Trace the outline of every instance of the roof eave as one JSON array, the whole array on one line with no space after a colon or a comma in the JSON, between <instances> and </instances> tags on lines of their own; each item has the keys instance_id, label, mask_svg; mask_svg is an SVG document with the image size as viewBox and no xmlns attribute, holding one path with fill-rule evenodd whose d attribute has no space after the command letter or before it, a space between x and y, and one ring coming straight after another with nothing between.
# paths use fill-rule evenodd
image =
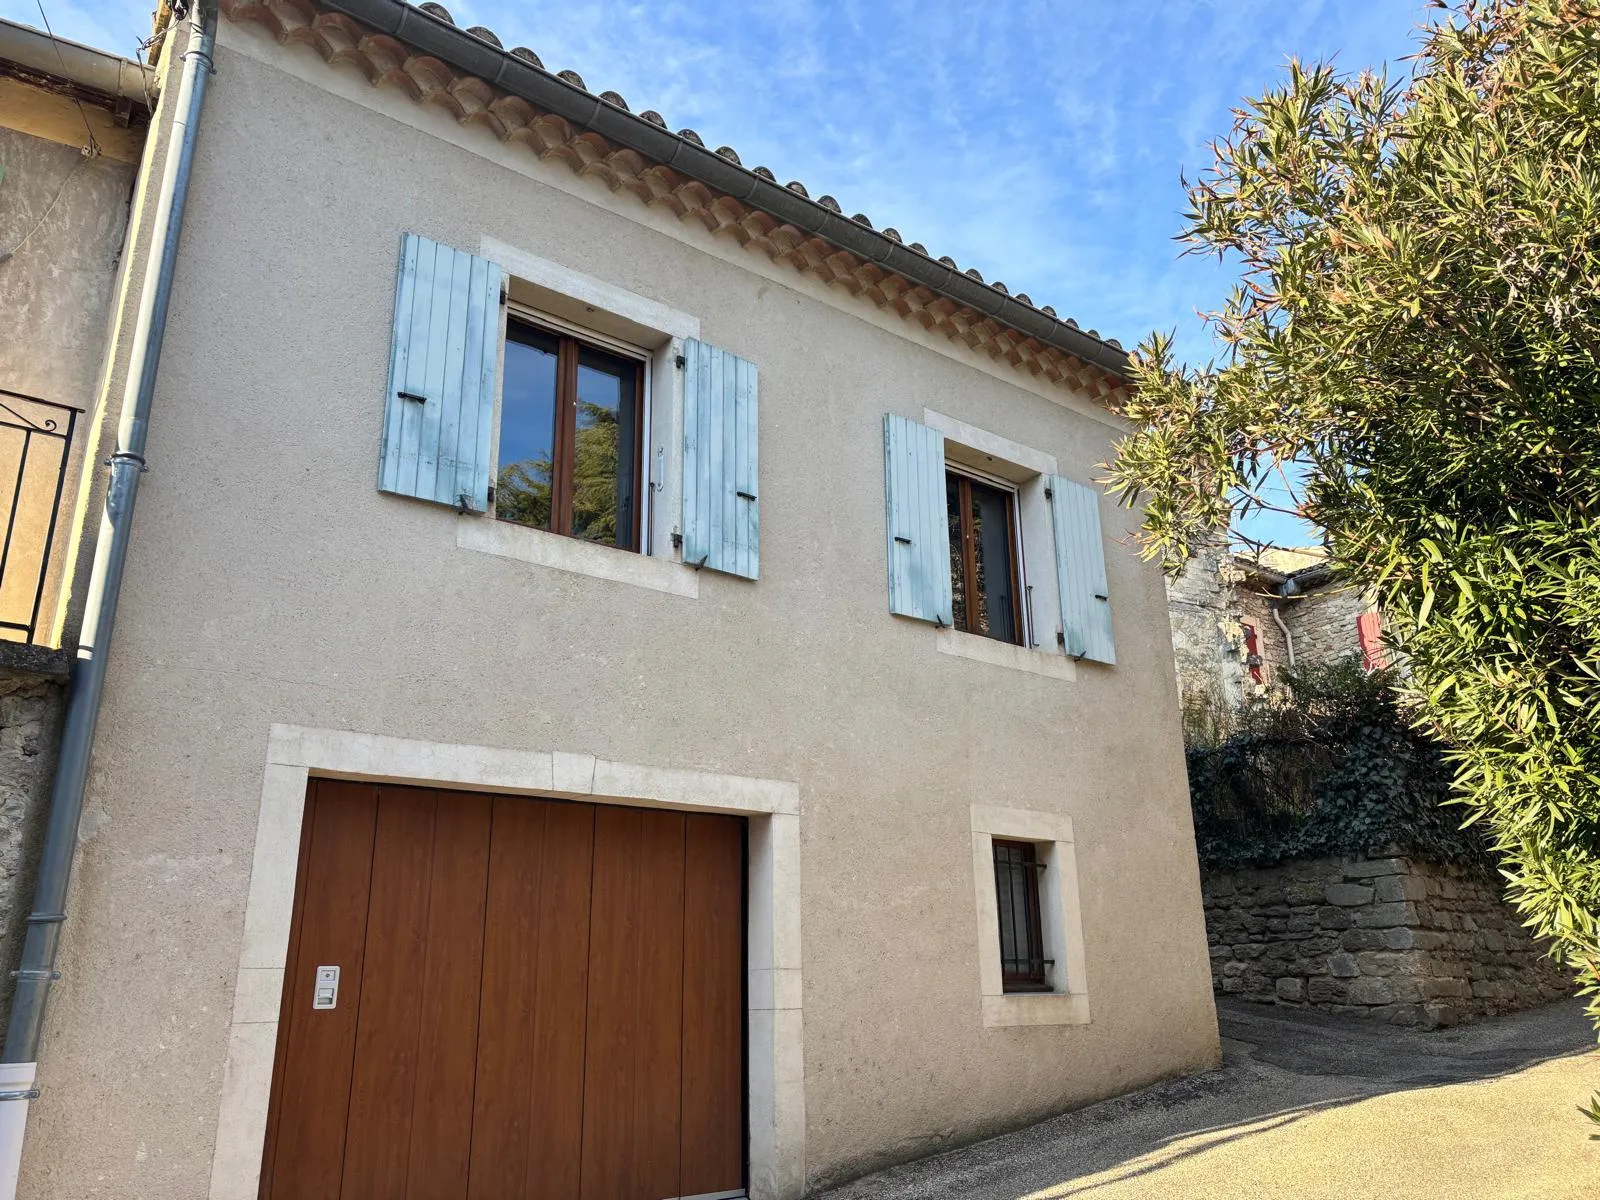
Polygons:
<instances>
[{"instance_id":1,"label":"roof eave","mask_svg":"<svg viewBox=\"0 0 1600 1200\"><path fill-rule=\"evenodd\" d=\"M322 4L584 128L591 129L609 139L925 287L1017 331L1125 380L1131 375L1127 352L932 258L660 126L605 101L479 37L399 0L318 0Z\"/></svg>"}]
</instances>

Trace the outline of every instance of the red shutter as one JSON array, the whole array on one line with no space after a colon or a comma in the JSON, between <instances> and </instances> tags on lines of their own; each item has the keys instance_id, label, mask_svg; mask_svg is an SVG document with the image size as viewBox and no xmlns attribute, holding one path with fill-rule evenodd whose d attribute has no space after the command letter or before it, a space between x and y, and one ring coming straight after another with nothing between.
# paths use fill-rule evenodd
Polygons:
<instances>
[{"instance_id":1,"label":"red shutter","mask_svg":"<svg viewBox=\"0 0 1600 1200\"><path fill-rule=\"evenodd\" d=\"M1361 650L1364 670L1371 671L1387 666L1387 660L1381 637L1381 622L1380 615L1375 609L1359 615L1356 622L1358 642Z\"/></svg>"},{"instance_id":2,"label":"red shutter","mask_svg":"<svg viewBox=\"0 0 1600 1200\"><path fill-rule=\"evenodd\" d=\"M1259 653L1257 632L1255 627L1248 623L1241 623L1247 654L1247 663L1251 679L1257 683L1263 682L1262 660Z\"/></svg>"}]
</instances>

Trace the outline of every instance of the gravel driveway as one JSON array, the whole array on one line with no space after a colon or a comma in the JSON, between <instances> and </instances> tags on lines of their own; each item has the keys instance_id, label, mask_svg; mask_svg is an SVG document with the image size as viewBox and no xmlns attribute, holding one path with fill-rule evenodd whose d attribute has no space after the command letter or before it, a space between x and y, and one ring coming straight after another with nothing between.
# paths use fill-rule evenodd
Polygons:
<instances>
[{"instance_id":1,"label":"gravel driveway","mask_svg":"<svg viewBox=\"0 0 1600 1200\"><path fill-rule=\"evenodd\" d=\"M984 1143L890 1170L822 1194L817 1200L1057 1200L1080 1196L1103 1200L1508 1200L1596 1200L1600 1195L1600 1144L1574 1106L1600 1086L1600 1054L1578 1000L1442 1032L1424 1033L1303 1010L1267 1008L1224 999L1218 1003L1225 1062L1221 1069L1131 1093Z\"/></svg>"}]
</instances>

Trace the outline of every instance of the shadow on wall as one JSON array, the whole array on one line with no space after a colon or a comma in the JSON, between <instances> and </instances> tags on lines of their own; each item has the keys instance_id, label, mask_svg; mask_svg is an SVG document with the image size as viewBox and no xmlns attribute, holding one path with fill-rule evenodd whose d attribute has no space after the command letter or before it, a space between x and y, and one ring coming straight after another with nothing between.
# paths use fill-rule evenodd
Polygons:
<instances>
[{"instance_id":1,"label":"shadow on wall","mask_svg":"<svg viewBox=\"0 0 1600 1200\"><path fill-rule=\"evenodd\" d=\"M1371 1177L1417 1184L1423 1191L1384 1191L1388 1196L1433 1195L1429 1164L1454 1156L1461 1143L1460 1119L1487 1133L1506 1097L1476 1085L1502 1079L1517 1088L1521 1074L1541 1064L1591 1053L1595 1043L1580 1002L1571 1001L1445 1032L1427 1033L1307 1010L1272 1010L1222 997L1218 1012L1225 1053L1223 1069L1169 1082L1082 1109L1018 1132L862 1179L816 1197L821 1200L1055 1200L1087 1195L1103 1200L1212 1196L1336 1196L1370 1194ZM1574 1060L1574 1078L1542 1082L1550 1103L1513 1104L1497 1118L1523 1126L1528 1142L1537 1142L1541 1123L1549 1123L1551 1141L1585 1157L1592 1154L1572 1107L1595 1068L1592 1054ZM1400 1126L1389 1130L1385 1115L1352 1116L1341 1136L1355 1137L1354 1152L1326 1141L1324 1124L1294 1129L1312 1118L1383 1096L1414 1092ZM1259 1176L1240 1165L1254 1156L1263 1164ZM1349 1171L1347 1183L1326 1172L1330 1165ZM1538 1162L1521 1162L1518 1169L1538 1174ZM1500 1194L1488 1179L1478 1195ZM1560 1189L1525 1193L1566 1196Z\"/></svg>"}]
</instances>

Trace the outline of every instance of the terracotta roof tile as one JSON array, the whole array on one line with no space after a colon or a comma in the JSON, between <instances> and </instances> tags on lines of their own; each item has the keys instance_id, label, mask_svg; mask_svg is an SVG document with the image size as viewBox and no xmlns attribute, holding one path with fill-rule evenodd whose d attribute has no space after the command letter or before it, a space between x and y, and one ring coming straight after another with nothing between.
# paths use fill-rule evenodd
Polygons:
<instances>
[{"instance_id":1,"label":"terracotta roof tile","mask_svg":"<svg viewBox=\"0 0 1600 1200\"><path fill-rule=\"evenodd\" d=\"M731 197L715 204L703 185L592 132L584 132L564 118L538 110L516 95L503 93L489 80L459 73L440 59L413 54L402 40L370 30L338 9L359 7L328 0L220 0L229 19L260 21L282 40L309 43L330 61L355 62L374 84L397 84L420 101L446 104L464 122L485 124L504 140L524 141L542 158L562 158L579 174L598 174L613 190L629 190L648 203L663 203L684 219L696 218L714 232L733 234L739 241L897 311L920 324L1037 374L1068 384L1104 400L1126 387L1118 372L1091 363L885 268ZM982 285L984 277L973 267L963 272L949 256L933 257L920 242L905 243L897 230L887 228L878 236ZM553 75L606 106L629 113L627 102L615 91L591 94L581 76L569 68ZM766 167L744 168L735 149L722 145L714 153L736 168L767 181L777 181ZM453 26L455 21L445 6L427 2L411 9ZM521 62L550 73L534 50L518 46L508 53ZM465 32L500 51L503 45L493 31L477 25ZM1036 306L1025 293L1011 299L1053 321L1061 321L1050 306ZM637 118L663 130L669 128L658 112L645 109ZM811 202L843 217L839 202L828 194ZM706 145L696 130L682 129L676 136L702 149ZM1120 344L1089 329L1087 336L1120 353ZM850 222L867 230L875 228L867 214L855 213ZM809 192L800 181L790 181L787 190L809 201ZM983 285L1002 298L1011 296L1004 283ZM1081 329L1070 317L1060 323L1073 330ZM981 308L1002 311L1002 301Z\"/></svg>"}]
</instances>

